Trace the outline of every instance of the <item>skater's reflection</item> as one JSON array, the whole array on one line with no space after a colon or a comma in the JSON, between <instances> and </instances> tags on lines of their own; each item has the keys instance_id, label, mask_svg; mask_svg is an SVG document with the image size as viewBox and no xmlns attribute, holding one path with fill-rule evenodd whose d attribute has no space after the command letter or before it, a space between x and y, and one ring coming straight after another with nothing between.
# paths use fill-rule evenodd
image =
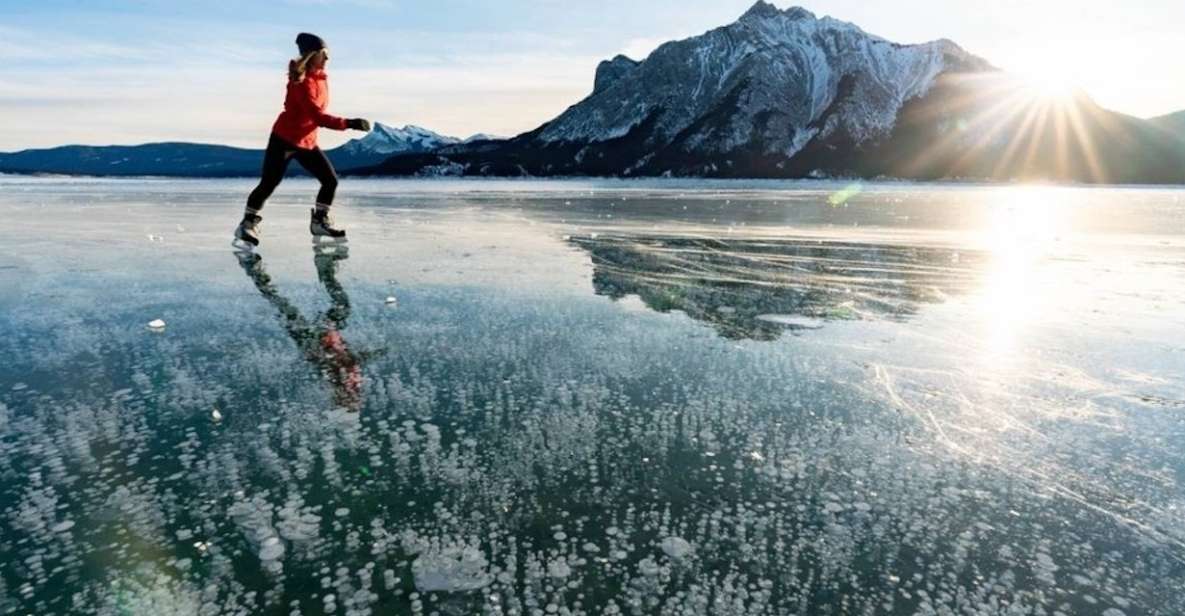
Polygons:
<instances>
[{"instance_id":1,"label":"skater's reflection","mask_svg":"<svg viewBox=\"0 0 1185 616\"><path fill-rule=\"evenodd\" d=\"M339 247L314 246L314 261L319 279L331 298L331 307L314 320L306 320L295 305L279 293L263 266L261 256L251 252L236 252L240 263L259 291L278 311L282 325L309 362L317 368L333 387L335 403L348 411L358 411L361 405L362 375L362 355L351 351L342 334L350 315L350 305L348 296L336 277L338 263L348 258L348 254Z\"/></svg>"}]
</instances>

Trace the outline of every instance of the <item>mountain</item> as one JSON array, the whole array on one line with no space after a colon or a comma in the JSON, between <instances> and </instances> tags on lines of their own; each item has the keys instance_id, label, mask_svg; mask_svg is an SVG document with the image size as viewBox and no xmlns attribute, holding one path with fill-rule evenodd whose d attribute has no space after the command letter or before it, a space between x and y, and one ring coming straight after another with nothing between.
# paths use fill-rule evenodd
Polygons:
<instances>
[{"instance_id":1,"label":"mountain","mask_svg":"<svg viewBox=\"0 0 1185 616\"><path fill-rule=\"evenodd\" d=\"M371 132L360 138L352 140L328 153L334 162L343 168L379 162L395 154L430 152L445 146L461 143L460 139L441 135L430 130L415 126L408 125L401 128L395 128L379 123L375 123Z\"/></svg>"},{"instance_id":2,"label":"mountain","mask_svg":"<svg viewBox=\"0 0 1185 616\"><path fill-rule=\"evenodd\" d=\"M448 146L428 154L401 155L357 172L364 174L560 175L756 177L852 176L922 178L1044 179L1095 182L1160 182L1185 180L1185 142L1149 122L1104 110L1082 95L1052 102L949 40L904 46L862 31L858 26L796 8L782 10L761 0L734 23L685 40L666 43L641 62L620 55L597 66L592 94L541 127L506 141Z\"/></svg>"},{"instance_id":3,"label":"mountain","mask_svg":"<svg viewBox=\"0 0 1185 616\"><path fill-rule=\"evenodd\" d=\"M1172 132L1185 139L1185 110L1150 119L1150 122L1163 129Z\"/></svg>"},{"instance_id":4,"label":"mountain","mask_svg":"<svg viewBox=\"0 0 1185 616\"><path fill-rule=\"evenodd\" d=\"M191 177L219 177L258 174L262 159L262 151L207 144L169 142L130 146L95 146L73 145L44 149L33 149L0 155L0 172L19 173L50 173L107 176L164 175Z\"/></svg>"},{"instance_id":5,"label":"mountain","mask_svg":"<svg viewBox=\"0 0 1185 616\"><path fill-rule=\"evenodd\" d=\"M170 142L128 146L87 146L75 145L44 149L36 149L0 155L0 172L119 176L153 175L187 177L220 177L255 176L259 171L264 151L209 144ZM459 139L441 135L420 127L406 126L399 130L377 122L369 134L326 152L339 171L378 163L393 155L431 151L443 146L461 143ZM295 163L290 166L290 174L303 173Z\"/></svg>"},{"instance_id":6,"label":"mountain","mask_svg":"<svg viewBox=\"0 0 1185 616\"><path fill-rule=\"evenodd\" d=\"M485 133L477 133L463 140L462 143L467 144L480 141L501 141L507 138Z\"/></svg>"}]
</instances>

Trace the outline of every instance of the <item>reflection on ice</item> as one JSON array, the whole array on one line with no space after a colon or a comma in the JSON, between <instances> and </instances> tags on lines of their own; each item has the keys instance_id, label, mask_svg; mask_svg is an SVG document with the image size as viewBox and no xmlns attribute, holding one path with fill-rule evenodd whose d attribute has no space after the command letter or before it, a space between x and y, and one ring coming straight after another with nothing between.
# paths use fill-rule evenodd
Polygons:
<instances>
[{"instance_id":1,"label":"reflection on ice","mask_svg":"<svg viewBox=\"0 0 1185 616\"><path fill-rule=\"evenodd\" d=\"M597 293L615 299L636 294L649 308L661 312L680 310L692 318L710 324L725 338L767 340L778 338L785 330L816 329L831 320L889 319L901 320L917 312L921 304L943 301L952 294L965 292L978 284L980 255L966 250L898 244L861 243L812 238L721 239L700 237L592 235L572 237L570 241L589 252L594 265L593 285Z\"/></svg>"},{"instance_id":2,"label":"reflection on ice","mask_svg":"<svg viewBox=\"0 0 1185 616\"><path fill-rule=\"evenodd\" d=\"M343 336L350 313L349 298L336 276L338 264L348 258L348 252L339 247L314 246L314 261L319 279L333 301L331 308L319 317L310 321L304 318L296 307L278 291L263 267L262 258L253 252L237 252L236 256L244 270L260 292L277 310L284 329L297 345L307 360L319 369L332 386L336 402L344 409L357 411L360 407L362 390L362 355L351 351Z\"/></svg>"}]
</instances>

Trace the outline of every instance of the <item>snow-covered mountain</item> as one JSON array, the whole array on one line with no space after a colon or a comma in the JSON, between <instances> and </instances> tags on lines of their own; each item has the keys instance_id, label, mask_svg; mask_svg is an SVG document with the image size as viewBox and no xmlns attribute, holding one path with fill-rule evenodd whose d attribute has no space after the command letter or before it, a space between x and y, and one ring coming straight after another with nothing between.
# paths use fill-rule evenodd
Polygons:
<instances>
[{"instance_id":1,"label":"snow-covered mountain","mask_svg":"<svg viewBox=\"0 0 1185 616\"><path fill-rule=\"evenodd\" d=\"M501 141L507 138L485 133L477 133L463 140L462 143L466 144L481 141Z\"/></svg>"},{"instance_id":2,"label":"snow-covered mountain","mask_svg":"<svg viewBox=\"0 0 1185 616\"><path fill-rule=\"evenodd\" d=\"M375 123L371 131L364 136L347 142L333 151L337 156L355 163L377 162L395 154L429 152L445 146L461 143L460 139L442 135L422 127L407 125L402 128L396 128L380 123Z\"/></svg>"},{"instance_id":3,"label":"snow-covered mountain","mask_svg":"<svg viewBox=\"0 0 1185 616\"><path fill-rule=\"evenodd\" d=\"M1082 144L1107 143L1106 125L1132 131L1129 150L1115 155L1124 172L1113 178L1099 174L1082 151L1066 158L1084 161L1064 168L1033 163L1023 169L1012 161L1026 113L1004 118L989 117L1002 100L1014 94L999 87L1009 77L947 39L905 46L868 33L854 25L796 7L783 10L761 0L735 22L692 38L666 43L641 62L620 55L597 66L592 94L536 130L499 143L447 146L431 154L398 156L363 172L383 174L554 175L769 177L801 177L815 175L887 175L924 178L977 176L1008 179L1019 173L1059 179L1143 181L1143 161L1156 168L1148 182L1174 178L1172 160L1185 161L1185 143L1147 133L1145 122L1113 114L1083 100L1084 131L1096 125L1102 133L1085 136ZM1039 152L1047 145L1043 133L1034 147ZM1050 143L1066 143L1051 133Z\"/></svg>"},{"instance_id":4,"label":"snow-covered mountain","mask_svg":"<svg viewBox=\"0 0 1185 616\"><path fill-rule=\"evenodd\" d=\"M845 132L859 142L887 135L903 103L926 93L940 73L954 71L988 71L992 67L947 40L904 47L869 34L854 25L827 17L820 19L801 7L784 11L760 1L735 23L694 38L662 45L640 64L623 57L600 65L593 94L549 123L537 136L543 142L605 141L623 137L646 121L652 126L649 137L654 143L712 152L728 152L759 141L766 152L792 156L810 141Z\"/></svg>"}]
</instances>

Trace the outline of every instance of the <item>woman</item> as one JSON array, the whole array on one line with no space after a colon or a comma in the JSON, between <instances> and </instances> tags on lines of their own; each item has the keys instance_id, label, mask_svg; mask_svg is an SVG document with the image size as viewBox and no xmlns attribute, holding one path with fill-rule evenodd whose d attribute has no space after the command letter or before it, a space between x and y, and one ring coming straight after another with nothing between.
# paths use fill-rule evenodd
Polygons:
<instances>
[{"instance_id":1,"label":"woman","mask_svg":"<svg viewBox=\"0 0 1185 616\"><path fill-rule=\"evenodd\" d=\"M248 198L243 219L234 234L237 242L253 247L259 244L261 211L266 200L283 179L290 159L294 159L320 181L321 185L311 217L310 231L314 237L321 236L339 239L345 239L345 232L334 226L329 214L338 181L332 164L317 144L317 128L323 127L339 130L353 129L366 132L370 130L370 122L364 119L344 119L330 115L325 111L328 105L328 83L324 67L328 60L328 50L322 38L302 32L295 40L301 55L290 62L286 97L283 110L274 124L263 161L261 181Z\"/></svg>"}]
</instances>

